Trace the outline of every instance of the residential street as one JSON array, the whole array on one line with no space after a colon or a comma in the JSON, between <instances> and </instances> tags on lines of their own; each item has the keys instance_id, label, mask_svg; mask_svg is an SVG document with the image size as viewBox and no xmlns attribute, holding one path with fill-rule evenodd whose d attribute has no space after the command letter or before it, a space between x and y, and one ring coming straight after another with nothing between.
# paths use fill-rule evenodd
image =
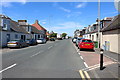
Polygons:
<instances>
[{"instance_id":1,"label":"residential street","mask_svg":"<svg viewBox=\"0 0 120 80\"><path fill-rule=\"evenodd\" d=\"M48 42L45 44L40 44L36 46L27 47L20 50L21 49L17 49L13 51L7 52L6 53L4 52L2 57L3 65L3 71L1 71L3 79L4 78L80 78L79 70L86 68L83 62L84 62L79 56L77 53L77 52L71 41L72 40L61 40L53 42Z\"/></svg>"}]
</instances>

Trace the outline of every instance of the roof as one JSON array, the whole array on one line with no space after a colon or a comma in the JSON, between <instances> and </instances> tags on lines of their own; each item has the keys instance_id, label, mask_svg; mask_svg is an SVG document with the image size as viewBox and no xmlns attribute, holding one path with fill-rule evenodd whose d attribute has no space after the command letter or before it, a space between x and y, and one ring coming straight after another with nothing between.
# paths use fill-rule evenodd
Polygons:
<instances>
[{"instance_id":1,"label":"roof","mask_svg":"<svg viewBox=\"0 0 120 80\"><path fill-rule=\"evenodd\" d=\"M31 26L32 30L32 32L40 34L39 33L41 32L35 27Z\"/></svg>"},{"instance_id":2,"label":"roof","mask_svg":"<svg viewBox=\"0 0 120 80\"><path fill-rule=\"evenodd\" d=\"M9 17L2 14L0 14L0 17L2 18L11 19Z\"/></svg>"},{"instance_id":3,"label":"roof","mask_svg":"<svg viewBox=\"0 0 120 80\"><path fill-rule=\"evenodd\" d=\"M49 32L46 32L46 35L50 35Z\"/></svg>"},{"instance_id":4,"label":"roof","mask_svg":"<svg viewBox=\"0 0 120 80\"><path fill-rule=\"evenodd\" d=\"M10 25L11 29L12 29L17 32L28 33L25 29L19 26L18 23L12 20L11 21L11 27Z\"/></svg>"},{"instance_id":5,"label":"roof","mask_svg":"<svg viewBox=\"0 0 120 80\"><path fill-rule=\"evenodd\" d=\"M111 23L110 23L105 27L101 30L102 32L107 31L118 29L120 29L120 14L116 16L115 16Z\"/></svg>"},{"instance_id":6,"label":"roof","mask_svg":"<svg viewBox=\"0 0 120 80\"><path fill-rule=\"evenodd\" d=\"M41 26L38 22L38 20L36 20L34 24L31 25L35 27L39 30L43 30L48 31L46 29Z\"/></svg>"}]
</instances>

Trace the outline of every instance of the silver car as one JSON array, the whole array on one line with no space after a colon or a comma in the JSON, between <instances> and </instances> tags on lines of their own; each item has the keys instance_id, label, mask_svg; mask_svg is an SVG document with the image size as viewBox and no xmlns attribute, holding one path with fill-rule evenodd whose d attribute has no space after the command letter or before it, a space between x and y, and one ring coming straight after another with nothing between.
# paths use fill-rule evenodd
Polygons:
<instances>
[{"instance_id":1,"label":"silver car","mask_svg":"<svg viewBox=\"0 0 120 80\"><path fill-rule=\"evenodd\" d=\"M84 38L80 38L80 37L76 39L76 45L78 48L78 43L79 43L81 39L85 39Z\"/></svg>"},{"instance_id":2,"label":"silver car","mask_svg":"<svg viewBox=\"0 0 120 80\"><path fill-rule=\"evenodd\" d=\"M17 40L12 40L7 43L7 47L12 48L16 48L14 47L19 48L20 48L28 46L28 45L24 40L20 39L15 39Z\"/></svg>"}]
</instances>

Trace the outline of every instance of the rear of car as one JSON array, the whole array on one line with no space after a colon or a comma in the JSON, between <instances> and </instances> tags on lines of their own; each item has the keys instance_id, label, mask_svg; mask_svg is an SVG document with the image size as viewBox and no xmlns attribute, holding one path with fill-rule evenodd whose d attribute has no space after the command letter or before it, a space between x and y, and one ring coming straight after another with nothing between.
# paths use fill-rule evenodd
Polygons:
<instances>
[{"instance_id":1,"label":"rear of car","mask_svg":"<svg viewBox=\"0 0 120 80\"><path fill-rule=\"evenodd\" d=\"M19 47L20 45L19 40L12 40L7 43L7 47L11 48L12 47Z\"/></svg>"},{"instance_id":2,"label":"rear of car","mask_svg":"<svg viewBox=\"0 0 120 80\"><path fill-rule=\"evenodd\" d=\"M93 50L94 48L94 44L92 40L88 39L82 39L79 43L78 45L79 49L89 49Z\"/></svg>"}]
</instances>

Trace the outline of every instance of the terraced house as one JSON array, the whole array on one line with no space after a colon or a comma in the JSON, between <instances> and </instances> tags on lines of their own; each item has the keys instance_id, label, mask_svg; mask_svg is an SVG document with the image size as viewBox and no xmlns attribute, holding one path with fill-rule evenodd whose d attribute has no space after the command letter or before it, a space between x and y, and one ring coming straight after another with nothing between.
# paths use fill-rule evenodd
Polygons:
<instances>
[{"instance_id":1,"label":"terraced house","mask_svg":"<svg viewBox=\"0 0 120 80\"><path fill-rule=\"evenodd\" d=\"M21 39L25 40L28 39L32 39L33 38L37 40L39 38L45 38L46 36L46 32L47 30L43 28L41 29L43 30L40 30L34 26L36 26L36 24L34 25L33 26L27 23L27 20L18 20L18 22L17 22L13 20L7 16L3 15L0 15L0 19L1 17L0 22L0 39L1 43L0 41L0 47L4 47L7 46L7 42L11 40L17 39Z\"/></svg>"},{"instance_id":2,"label":"terraced house","mask_svg":"<svg viewBox=\"0 0 120 80\"><path fill-rule=\"evenodd\" d=\"M37 40L37 39L41 37L39 36L43 34L35 27L27 23L27 20L18 20L18 22L20 26L21 27L25 29L30 35L30 38L33 38Z\"/></svg>"},{"instance_id":3,"label":"terraced house","mask_svg":"<svg viewBox=\"0 0 120 80\"><path fill-rule=\"evenodd\" d=\"M37 37L41 38L47 38L46 32L48 31L43 27L40 25L38 20L37 19L33 25L32 23L32 26L38 29L41 34Z\"/></svg>"},{"instance_id":4,"label":"terraced house","mask_svg":"<svg viewBox=\"0 0 120 80\"><path fill-rule=\"evenodd\" d=\"M120 15L118 15L114 17L110 23L106 26L105 25L101 31L102 31L102 38L101 42L103 47L105 51L108 51L116 53L120 53L120 41L119 43L120 39Z\"/></svg>"},{"instance_id":5,"label":"terraced house","mask_svg":"<svg viewBox=\"0 0 120 80\"><path fill-rule=\"evenodd\" d=\"M15 39L24 39L25 41L26 38L30 38L30 34L23 28L19 26L19 24L15 21L14 21L10 18L9 17L4 15L0 15L1 20L0 23L0 39L1 43L0 41L0 47L2 47L6 46L8 41Z\"/></svg>"}]
</instances>

